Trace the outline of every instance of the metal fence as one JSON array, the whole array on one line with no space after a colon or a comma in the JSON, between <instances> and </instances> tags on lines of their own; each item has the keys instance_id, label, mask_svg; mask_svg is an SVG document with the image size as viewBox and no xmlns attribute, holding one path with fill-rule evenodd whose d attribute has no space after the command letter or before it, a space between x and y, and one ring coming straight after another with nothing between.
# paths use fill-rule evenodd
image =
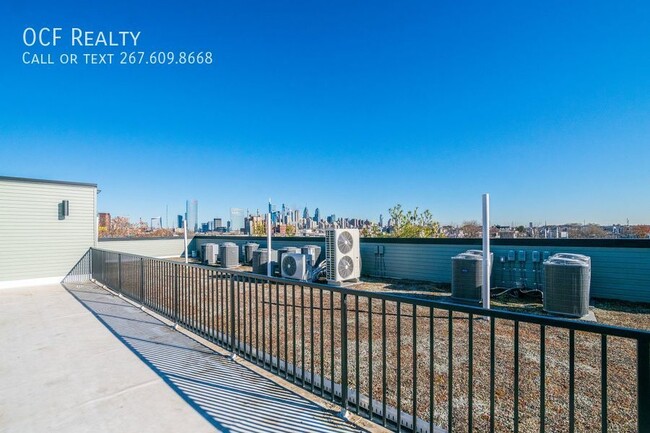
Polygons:
<instances>
[{"instance_id":1,"label":"metal fence","mask_svg":"<svg viewBox=\"0 0 650 433\"><path fill-rule=\"evenodd\" d=\"M585 322L459 305L435 300L409 297L399 293L365 291L308 283L96 249L88 253L65 279L71 282L86 278L89 268L93 280L246 359L342 407L396 431L432 432L437 431L650 431L650 332Z\"/></svg>"}]
</instances>

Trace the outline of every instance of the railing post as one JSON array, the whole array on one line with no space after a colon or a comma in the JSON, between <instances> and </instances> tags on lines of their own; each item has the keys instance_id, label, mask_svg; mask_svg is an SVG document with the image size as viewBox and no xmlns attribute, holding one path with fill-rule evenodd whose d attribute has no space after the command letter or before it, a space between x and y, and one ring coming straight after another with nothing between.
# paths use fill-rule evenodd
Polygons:
<instances>
[{"instance_id":1,"label":"railing post","mask_svg":"<svg viewBox=\"0 0 650 433\"><path fill-rule=\"evenodd\" d=\"M236 352L235 345L235 338L236 334L235 325L236 320L235 319L235 307L236 303L235 298L235 275L231 273L230 280L230 305L231 339L230 337L231 343L231 350L234 354Z\"/></svg>"},{"instance_id":2,"label":"railing post","mask_svg":"<svg viewBox=\"0 0 650 433\"><path fill-rule=\"evenodd\" d=\"M639 338L637 341L637 378L638 418L638 427L637 431L642 432L646 432L650 431L650 340L646 338Z\"/></svg>"},{"instance_id":3,"label":"railing post","mask_svg":"<svg viewBox=\"0 0 650 433\"><path fill-rule=\"evenodd\" d=\"M93 271L93 249L89 247L88 271L89 273L89 279L91 282L94 278Z\"/></svg>"},{"instance_id":4,"label":"railing post","mask_svg":"<svg viewBox=\"0 0 650 433\"><path fill-rule=\"evenodd\" d=\"M348 334L347 311L347 294L343 293L341 295L341 390L342 406L344 410L348 410Z\"/></svg>"},{"instance_id":5,"label":"railing post","mask_svg":"<svg viewBox=\"0 0 650 433\"><path fill-rule=\"evenodd\" d=\"M178 324L179 320L179 284L178 267L181 265L174 264L174 312L175 324Z\"/></svg>"},{"instance_id":6,"label":"railing post","mask_svg":"<svg viewBox=\"0 0 650 433\"><path fill-rule=\"evenodd\" d=\"M118 253L118 289L119 293L122 293L122 284L121 265L121 254Z\"/></svg>"},{"instance_id":7,"label":"railing post","mask_svg":"<svg viewBox=\"0 0 650 433\"><path fill-rule=\"evenodd\" d=\"M144 304L144 262L142 256L140 259L140 302L143 306Z\"/></svg>"}]
</instances>

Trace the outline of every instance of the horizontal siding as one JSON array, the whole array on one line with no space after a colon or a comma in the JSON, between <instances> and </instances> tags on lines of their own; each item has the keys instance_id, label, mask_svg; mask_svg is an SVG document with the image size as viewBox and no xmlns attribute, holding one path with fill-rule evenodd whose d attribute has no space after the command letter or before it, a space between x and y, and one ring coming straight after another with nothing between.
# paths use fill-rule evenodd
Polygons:
<instances>
[{"instance_id":1,"label":"horizontal siding","mask_svg":"<svg viewBox=\"0 0 650 433\"><path fill-rule=\"evenodd\" d=\"M650 248L568 247L556 247L558 248L505 245L492 248L494 260L491 282L494 287L503 283L510 284L508 266L500 263L500 257L506 258L509 250L526 251L527 259L524 274L528 281L528 287L532 287L534 280L533 264L531 258L532 251L547 251L551 254L560 253L575 253L590 256L592 261L591 297L636 301L650 302ZM375 256L377 245L384 245L385 276L389 277L409 279L418 279L443 283L451 283L451 257L467 249L476 248L472 246L453 246L418 244L365 244L362 240L361 247L363 266L363 273L369 275L379 275L377 260Z\"/></svg>"},{"instance_id":2,"label":"horizontal siding","mask_svg":"<svg viewBox=\"0 0 650 433\"><path fill-rule=\"evenodd\" d=\"M595 297L620 300L650 302L650 249L643 241L640 248L628 247L590 246L603 244L597 240L585 240L578 246L556 246L548 245L542 246L514 244L502 244L493 246L494 261L491 279L493 286L498 286L507 278L499 261L500 257L506 257L509 250L525 250L527 255L525 274L530 287L534 281L533 265L531 259L532 251L547 251L551 254L565 252L583 254L592 257L591 295ZM376 238L371 240L361 240L362 274L376 277L379 273L378 260L376 253L378 245L384 247L385 276L392 278L420 280L447 283L451 283L451 257L468 249L481 249L480 244L464 245L450 240L449 245L440 242L428 243L415 241L390 239L385 243ZM266 241L259 238L237 237L214 237L198 236L192 242L189 249L196 249L204 242L234 242L240 246L250 241L259 243L261 247L266 247ZM301 246L307 244L320 245L324 250L324 238L274 238L272 243L274 249L290 246Z\"/></svg>"},{"instance_id":3,"label":"horizontal siding","mask_svg":"<svg viewBox=\"0 0 650 433\"><path fill-rule=\"evenodd\" d=\"M95 244L96 234L95 224L96 218L96 188L89 186L31 182L9 181L0 179L0 236L3 246L0 250L0 281L6 281L63 276L67 273L89 248ZM70 204L69 216L59 221L59 203L63 200L68 200Z\"/></svg>"},{"instance_id":4,"label":"horizontal siding","mask_svg":"<svg viewBox=\"0 0 650 433\"><path fill-rule=\"evenodd\" d=\"M181 256L184 248L184 242L183 238L178 238L174 239L135 239L112 241L107 240L105 241L100 240L98 244L98 248L114 251L140 255L154 257L160 257Z\"/></svg>"}]
</instances>

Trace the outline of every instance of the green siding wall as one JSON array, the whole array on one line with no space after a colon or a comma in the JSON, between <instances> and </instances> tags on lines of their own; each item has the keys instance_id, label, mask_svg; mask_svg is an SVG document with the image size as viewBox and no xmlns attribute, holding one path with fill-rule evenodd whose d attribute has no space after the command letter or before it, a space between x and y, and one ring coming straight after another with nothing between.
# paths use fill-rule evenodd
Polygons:
<instances>
[{"instance_id":1,"label":"green siding wall","mask_svg":"<svg viewBox=\"0 0 650 433\"><path fill-rule=\"evenodd\" d=\"M507 264L504 271L503 266L500 262L500 257L507 257L508 250L525 250L527 256L525 275L528 281L528 287L532 287L534 279L533 264L531 259L532 251L547 251L551 254L563 252L583 254L591 257L592 263L591 296L610 299L650 302L650 248L625 248L574 246L570 247L536 246L496 245L490 248L494 255L493 269L491 279L492 286L511 285ZM480 249L481 245L437 245L415 244L368 244L361 242L363 265L363 273L369 275L378 275L378 269L375 263L376 245L383 245L385 249L385 275L389 277L415 279L447 283L451 283L451 257L468 249Z\"/></svg>"},{"instance_id":2,"label":"green siding wall","mask_svg":"<svg viewBox=\"0 0 650 433\"><path fill-rule=\"evenodd\" d=\"M0 278L0 282L65 276L68 272L90 247L94 246L96 238L96 187L92 186L42 182L27 180L0 178ZM69 200L69 216L59 221L59 203L63 200Z\"/></svg>"},{"instance_id":3,"label":"green siding wall","mask_svg":"<svg viewBox=\"0 0 650 433\"><path fill-rule=\"evenodd\" d=\"M650 242L643 240L608 241L596 240L579 240L561 241L521 239L494 241L491 249L494 254L494 262L492 276L492 286L498 286L504 280L502 268L499 258L507 255L508 250L525 250L527 255L526 275L531 288L533 280L532 251L555 253L564 252L583 254L592 257L592 270L591 293L592 297L633 301L650 302ZM385 277L420 280L447 283L451 283L451 257L468 249L481 249L480 240L456 239L426 240L392 239L361 239L362 275L378 276L379 272L376 259L377 246L384 246ZM259 243L262 248L266 246L266 238L240 237L220 237L196 236L190 245L190 249L198 249L202 243L231 241L241 245L250 241ZM313 238L273 238L273 249L289 246L300 246L308 244L320 245L324 249L324 240L321 236Z\"/></svg>"}]
</instances>

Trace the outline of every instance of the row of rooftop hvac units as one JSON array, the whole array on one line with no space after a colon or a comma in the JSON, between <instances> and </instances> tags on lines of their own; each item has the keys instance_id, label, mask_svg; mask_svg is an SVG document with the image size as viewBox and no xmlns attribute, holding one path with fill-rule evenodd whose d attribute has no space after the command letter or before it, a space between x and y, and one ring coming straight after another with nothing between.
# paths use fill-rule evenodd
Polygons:
<instances>
[{"instance_id":1,"label":"row of rooftop hvac units","mask_svg":"<svg viewBox=\"0 0 650 433\"><path fill-rule=\"evenodd\" d=\"M238 245L232 242L225 242L220 244L216 243L210 243L202 244L199 257L202 262L209 265L215 265L219 264L225 268L234 268L240 266L242 259L244 263L251 263L253 252L258 249L259 245L254 243L248 243L243 246L243 258L240 254L240 249Z\"/></svg>"},{"instance_id":2,"label":"row of rooftop hvac units","mask_svg":"<svg viewBox=\"0 0 650 433\"><path fill-rule=\"evenodd\" d=\"M575 317L582 317L588 314L589 308L591 273L591 258L585 255L566 253L558 253L547 257L543 262L542 276L544 289L542 293L544 310L550 313ZM482 298L483 252L479 250L470 250L452 257L452 298L462 301L480 302ZM492 273L492 265L488 271Z\"/></svg>"},{"instance_id":3,"label":"row of rooftop hvac units","mask_svg":"<svg viewBox=\"0 0 650 433\"><path fill-rule=\"evenodd\" d=\"M224 268L232 268L240 266L240 260L247 265L252 265L252 273L267 275L267 266L270 259L272 274L285 278L306 281L316 281L324 273L328 283L338 284L348 281L356 281L361 275L361 259L358 229L328 229L325 235L325 254L323 259L320 245L305 245L301 247L286 247L271 251L270 258L268 248L259 248L259 244L250 242L243 245L241 258L239 246L232 242L218 243L206 243L201 246L201 260L208 265L218 265Z\"/></svg>"}]
</instances>

